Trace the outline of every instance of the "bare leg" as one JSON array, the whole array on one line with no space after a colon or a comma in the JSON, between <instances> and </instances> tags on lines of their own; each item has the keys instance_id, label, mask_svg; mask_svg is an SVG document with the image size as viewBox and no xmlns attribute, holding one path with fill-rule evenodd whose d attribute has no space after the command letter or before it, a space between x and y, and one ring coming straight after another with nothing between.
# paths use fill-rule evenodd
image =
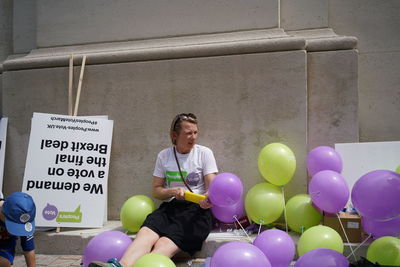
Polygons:
<instances>
[{"instance_id":1,"label":"bare leg","mask_svg":"<svg viewBox=\"0 0 400 267\"><path fill-rule=\"evenodd\" d=\"M159 235L147 227L142 227L137 234L135 239L125 252L120 262L124 267L132 267L135 262L142 256L150 252L155 244L159 239Z\"/></svg>"},{"instance_id":2,"label":"bare leg","mask_svg":"<svg viewBox=\"0 0 400 267\"><path fill-rule=\"evenodd\" d=\"M161 237L154 245L154 247L152 251L150 252L155 253L157 253L162 254L170 258L171 258L177 253L180 251L181 251L177 245L170 239L166 237Z\"/></svg>"},{"instance_id":3,"label":"bare leg","mask_svg":"<svg viewBox=\"0 0 400 267\"><path fill-rule=\"evenodd\" d=\"M11 265L9 261L7 259L0 256L0 267L10 267Z\"/></svg>"}]
</instances>

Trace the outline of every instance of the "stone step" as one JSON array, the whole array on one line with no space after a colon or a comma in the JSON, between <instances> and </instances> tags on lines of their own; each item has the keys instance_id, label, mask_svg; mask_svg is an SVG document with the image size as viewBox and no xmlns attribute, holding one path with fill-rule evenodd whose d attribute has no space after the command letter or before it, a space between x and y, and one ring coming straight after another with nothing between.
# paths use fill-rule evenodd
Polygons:
<instances>
[{"instance_id":1,"label":"stone step","mask_svg":"<svg viewBox=\"0 0 400 267\"><path fill-rule=\"evenodd\" d=\"M88 229L62 228L57 233L54 228L50 229L38 229L35 236L36 253L50 255L82 255L85 247L90 240L97 235L105 231L115 230L125 232L121 225L120 221L107 221L102 228ZM219 232L213 231L205 241L202 250L196 253L193 257L183 252L176 255L174 259L178 266L201 266L207 258L212 256L216 249L223 244L234 241L241 241L250 242L256 238L257 233L252 234L248 237L241 229L228 232ZM361 256L365 257L368 246L371 242L367 242L356 250L355 255L358 260ZM351 255L351 249L356 249L359 243L345 243L344 255ZM296 244L299 238L299 234L291 232L289 233ZM349 261L355 261L354 257L349 257ZM134 240L135 235L128 235Z\"/></svg>"}]
</instances>

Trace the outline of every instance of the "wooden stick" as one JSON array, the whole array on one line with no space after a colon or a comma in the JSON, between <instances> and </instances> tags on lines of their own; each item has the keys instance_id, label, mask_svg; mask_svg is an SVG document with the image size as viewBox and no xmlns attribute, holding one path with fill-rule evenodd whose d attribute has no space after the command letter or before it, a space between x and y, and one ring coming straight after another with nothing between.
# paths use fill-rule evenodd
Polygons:
<instances>
[{"instance_id":1,"label":"wooden stick","mask_svg":"<svg viewBox=\"0 0 400 267\"><path fill-rule=\"evenodd\" d=\"M69 75L68 94L68 115L71 116L72 116L73 112L73 97L72 93L73 81L73 64L74 58L73 54L71 54L69 60ZM62 230L61 229L60 227L56 227L56 233L58 233Z\"/></svg>"},{"instance_id":2,"label":"wooden stick","mask_svg":"<svg viewBox=\"0 0 400 267\"><path fill-rule=\"evenodd\" d=\"M82 60L82 64L80 74L78 86L77 91L76 101L75 104L75 108L73 116L77 116L79 103L80 99L80 96L82 83L84 72L85 65L86 59L86 55L84 55Z\"/></svg>"},{"instance_id":3,"label":"wooden stick","mask_svg":"<svg viewBox=\"0 0 400 267\"><path fill-rule=\"evenodd\" d=\"M73 62L74 58L73 54L71 54L69 60L69 78L68 95L68 115L71 116L72 116L73 112L73 98L72 94L73 78Z\"/></svg>"}]
</instances>

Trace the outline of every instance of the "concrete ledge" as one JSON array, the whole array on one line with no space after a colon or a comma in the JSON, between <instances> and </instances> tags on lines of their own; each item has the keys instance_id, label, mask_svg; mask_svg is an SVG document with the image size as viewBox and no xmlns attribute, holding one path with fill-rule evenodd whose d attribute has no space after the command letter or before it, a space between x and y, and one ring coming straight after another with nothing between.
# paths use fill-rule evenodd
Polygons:
<instances>
[{"instance_id":1,"label":"concrete ledge","mask_svg":"<svg viewBox=\"0 0 400 267\"><path fill-rule=\"evenodd\" d=\"M74 54L76 59L75 64L80 64L84 54L87 55L87 59L86 64L102 64L141 61L171 59L214 56L255 53L283 51L298 50L304 49L305 45L304 38L289 36L281 29L272 29L268 30L261 30L192 36L168 38L112 43L108 43L65 47L45 48L33 50L27 55L17 58L9 58L4 63L4 70L13 70L54 67L61 67L68 66L69 62L69 55Z\"/></svg>"},{"instance_id":2,"label":"concrete ledge","mask_svg":"<svg viewBox=\"0 0 400 267\"><path fill-rule=\"evenodd\" d=\"M93 229L76 229L62 228L60 232L55 232L55 230L45 231L37 231L35 235L36 249L36 253L40 254L55 255L82 255L85 248L90 239L104 231L115 230L124 232L122 227L120 221L107 221L103 228ZM192 260L199 262L208 257L211 257L217 248L226 243L234 241L239 241L250 242L254 240L257 235L255 234L250 235L251 241L249 239L242 231L237 231L233 232L211 232L205 242L202 251L197 252L193 257L185 253L179 253L174 257L174 261L179 262L184 262ZM366 242L354 253L359 260L360 256L366 257L366 252L370 242ZM351 251L350 246L354 250L360 244L356 243L345 243L344 255L350 255ZM293 232L289 232L296 245L299 238L299 234ZM354 261L354 257L349 257L349 261ZM134 239L136 235L129 235Z\"/></svg>"},{"instance_id":3,"label":"concrete ledge","mask_svg":"<svg viewBox=\"0 0 400 267\"><path fill-rule=\"evenodd\" d=\"M335 33L332 29L328 28L319 29L296 31L288 31L287 34L292 36L304 38L306 42L306 46L305 48L308 52L325 51L341 50L345 50L356 49L358 41L356 37L348 36L340 36Z\"/></svg>"},{"instance_id":4,"label":"concrete ledge","mask_svg":"<svg viewBox=\"0 0 400 267\"><path fill-rule=\"evenodd\" d=\"M96 44L35 49L26 55L13 55L3 62L3 71L55 67L66 67L69 63L70 54L75 54L75 64L81 64L83 55L87 55L86 64L104 64L128 62L158 60L229 55L298 50L319 51L354 49L358 40L354 37L336 35L330 28L311 30L293 31L286 32L282 29L270 29L225 33L156 39Z\"/></svg>"},{"instance_id":5,"label":"concrete ledge","mask_svg":"<svg viewBox=\"0 0 400 267\"><path fill-rule=\"evenodd\" d=\"M55 229L44 231L38 229L35 234L35 240L36 252L39 254L62 255L81 255L83 251L90 239L99 234L106 231L116 230L117 231L125 232L121 225L120 221L107 221L102 228L87 229L67 228L61 228L60 232L56 232ZM135 234L130 237L134 238Z\"/></svg>"}]
</instances>

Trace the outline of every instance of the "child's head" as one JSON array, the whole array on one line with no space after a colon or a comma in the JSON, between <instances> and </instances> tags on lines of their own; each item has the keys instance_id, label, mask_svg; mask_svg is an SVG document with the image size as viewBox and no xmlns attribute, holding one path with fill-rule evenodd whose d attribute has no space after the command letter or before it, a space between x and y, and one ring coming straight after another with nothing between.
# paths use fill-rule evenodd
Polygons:
<instances>
[{"instance_id":1,"label":"child's head","mask_svg":"<svg viewBox=\"0 0 400 267\"><path fill-rule=\"evenodd\" d=\"M31 196L25 193L20 192L16 192L8 196L5 200L3 206L2 211L5 217L5 223L7 231L13 235L18 236L25 236L32 235L35 230L35 224L34 217L35 219L36 209L35 204Z\"/></svg>"}]
</instances>

